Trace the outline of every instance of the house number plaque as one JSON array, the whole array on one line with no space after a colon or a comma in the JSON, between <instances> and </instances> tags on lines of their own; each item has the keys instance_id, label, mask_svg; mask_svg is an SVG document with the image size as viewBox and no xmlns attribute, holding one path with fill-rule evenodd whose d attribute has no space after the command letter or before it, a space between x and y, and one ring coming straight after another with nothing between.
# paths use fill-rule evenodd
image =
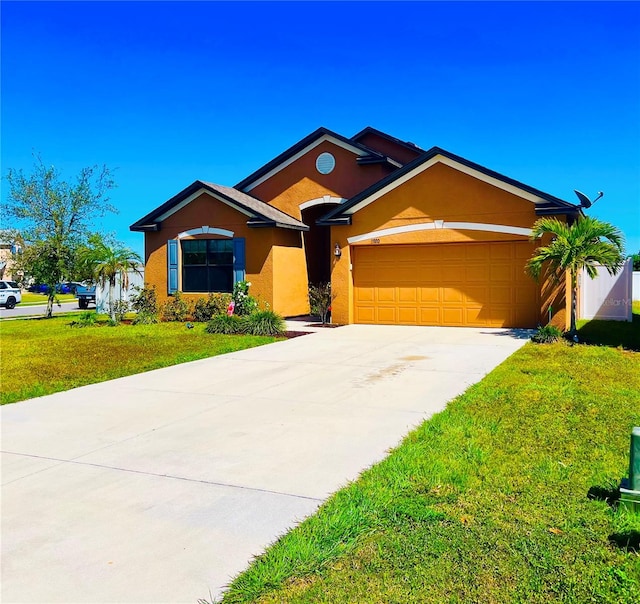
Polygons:
<instances>
[{"instance_id":1,"label":"house number plaque","mask_svg":"<svg viewBox=\"0 0 640 604\"><path fill-rule=\"evenodd\" d=\"M378 244L380 243L380 239L378 238L372 238L371 241L372 244Z\"/></svg>"}]
</instances>

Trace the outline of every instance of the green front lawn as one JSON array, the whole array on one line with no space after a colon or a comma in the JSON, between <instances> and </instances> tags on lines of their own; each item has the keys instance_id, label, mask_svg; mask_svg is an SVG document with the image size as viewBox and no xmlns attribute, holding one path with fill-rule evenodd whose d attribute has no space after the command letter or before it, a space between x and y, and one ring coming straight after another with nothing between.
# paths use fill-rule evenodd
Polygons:
<instances>
[{"instance_id":1,"label":"green front lawn","mask_svg":"<svg viewBox=\"0 0 640 604\"><path fill-rule=\"evenodd\" d=\"M534 603L563 602L640 603L640 519L616 511L604 498L614 494L621 478L627 475L630 430L640 424L640 353L613 348L559 343L551 345L528 344L412 434L387 458L328 500L317 513L283 537L232 583L222 602L393 603Z\"/></svg>"},{"instance_id":2,"label":"green front lawn","mask_svg":"<svg viewBox=\"0 0 640 604\"><path fill-rule=\"evenodd\" d=\"M28 292L22 292L22 300L20 304L22 306L30 306L45 305L47 304L48 296L44 294ZM61 303L68 302L72 302L76 300L75 296L72 294L57 294L56 299ZM54 313L56 307L54 302Z\"/></svg>"},{"instance_id":3,"label":"green front lawn","mask_svg":"<svg viewBox=\"0 0 640 604\"><path fill-rule=\"evenodd\" d=\"M195 323L193 329L187 329L184 323L162 323L155 325L128 325L73 328L68 324L80 315L75 314L55 317L51 319L37 319L0 321L0 337L2 344L0 359L1 390L0 403L4 404L167 366L270 343L278 339L270 337L212 335L204 332L204 324Z\"/></svg>"}]
</instances>

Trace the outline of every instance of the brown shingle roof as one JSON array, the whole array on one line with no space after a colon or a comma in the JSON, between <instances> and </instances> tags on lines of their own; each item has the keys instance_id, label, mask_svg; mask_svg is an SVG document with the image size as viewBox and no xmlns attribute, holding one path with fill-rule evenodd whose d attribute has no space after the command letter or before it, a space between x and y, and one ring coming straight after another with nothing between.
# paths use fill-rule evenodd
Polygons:
<instances>
[{"instance_id":1,"label":"brown shingle roof","mask_svg":"<svg viewBox=\"0 0 640 604\"><path fill-rule=\"evenodd\" d=\"M150 231L159 230L162 216L169 212L178 204L198 191L203 189L233 206L245 211L250 217L247 223L250 227L277 227L306 231L310 228L299 220L252 196L234 188L198 180L188 187L148 214L130 226L131 231Z\"/></svg>"}]
</instances>

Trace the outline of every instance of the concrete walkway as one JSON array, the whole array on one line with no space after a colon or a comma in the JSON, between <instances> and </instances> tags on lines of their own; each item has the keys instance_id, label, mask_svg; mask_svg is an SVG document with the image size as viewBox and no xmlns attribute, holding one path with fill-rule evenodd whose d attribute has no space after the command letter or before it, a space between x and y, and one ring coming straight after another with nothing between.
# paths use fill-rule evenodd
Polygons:
<instances>
[{"instance_id":1,"label":"concrete walkway","mask_svg":"<svg viewBox=\"0 0 640 604\"><path fill-rule=\"evenodd\" d=\"M79 603L196 602L198 598L216 597L227 583L279 535L316 510L326 497L383 457L411 429L477 381L527 341L528 334L511 330L353 325L323 330L279 343L98 384L2 407L2 602Z\"/></svg>"}]
</instances>

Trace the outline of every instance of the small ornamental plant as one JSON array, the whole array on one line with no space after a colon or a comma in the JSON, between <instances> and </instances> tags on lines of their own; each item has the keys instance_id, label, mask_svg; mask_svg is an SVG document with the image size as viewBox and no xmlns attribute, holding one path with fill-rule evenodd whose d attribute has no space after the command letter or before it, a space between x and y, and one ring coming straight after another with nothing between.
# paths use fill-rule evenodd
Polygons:
<instances>
[{"instance_id":1,"label":"small ornamental plant","mask_svg":"<svg viewBox=\"0 0 640 604\"><path fill-rule=\"evenodd\" d=\"M158 322L158 316L159 312L156 293L155 286L151 287L146 286L142 288L134 286L136 292L131 301L132 310L137 313L133 321L134 324L154 324Z\"/></svg>"},{"instance_id":2,"label":"small ornamental plant","mask_svg":"<svg viewBox=\"0 0 640 604\"><path fill-rule=\"evenodd\" d=\"M309 284L309 297L310 309L312 314L319 317L322 323L325 324L328 322L331 311L332 302L335 297L331 291L331 283L320 283L318 284Z\"/></svg>"},{"instance_id":3,"label":"small ornamental plant","mask_svg":"<svg viewBox=\"0 0 640 604\"><path fill-rule=\"evenodd\" d=\"M559 328L548 323L547 325L538 327L537 331L532 335L531 340L536 343L553 343L563 339L563 331Z\"/></svg>"}]
</instances>

